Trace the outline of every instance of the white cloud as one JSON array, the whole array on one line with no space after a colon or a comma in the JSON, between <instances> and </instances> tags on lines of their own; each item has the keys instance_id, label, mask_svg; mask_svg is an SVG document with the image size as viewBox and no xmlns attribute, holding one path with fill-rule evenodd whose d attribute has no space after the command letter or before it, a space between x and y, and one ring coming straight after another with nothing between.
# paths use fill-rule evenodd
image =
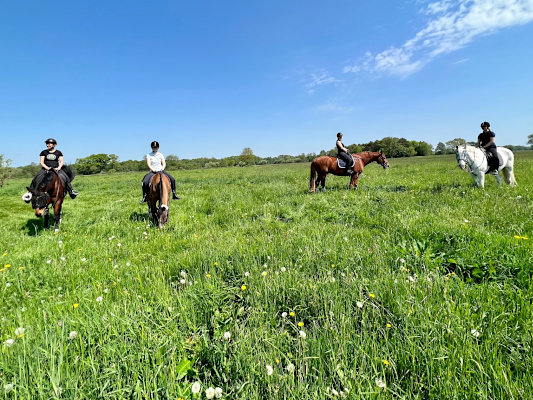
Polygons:
<instances>
[{"instance_id":1,"label":"white cloud","mask_svg":"<svg viewBox=\"0 0 533 400\"><path fill-rule=\"evenodd\" d=\"M359 72L360 70L389 73L395 75L406 76L419 70L438 55L453 52L465 46L480 36L494 33L501 29L517 25L521 25L533 21L533 0L443 0L429 2L421 12L430 17L428 24L412 38L399 47L393 47L374 55L366 53L363 63L344 68L342 72Z\"/></svg>"},{"instance_id":2,"label":"white cloud","mask_svg":"<svg viewBox=\"0 0 533 400\"><path fill-rule=\"evenodd\" d=\"M311 74L311 75L304 84L308 92L312 94L317 86L322 86L337 83L341 81L331 76L326 70L321 70L316 73Z\"/></svg>"}]
</instances>

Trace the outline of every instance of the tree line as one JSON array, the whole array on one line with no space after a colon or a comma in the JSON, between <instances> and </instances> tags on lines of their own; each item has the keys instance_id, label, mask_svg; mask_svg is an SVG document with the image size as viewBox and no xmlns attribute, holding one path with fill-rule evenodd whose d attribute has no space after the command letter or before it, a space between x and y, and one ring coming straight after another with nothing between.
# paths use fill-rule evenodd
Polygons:
<instances>
[{"instance_id":1,"label":"tree line","mask_svg":"<svg viewBox=\"0 0 533 400\"><path fill-rule=\"evenodd\" d=\"M166 160L168 170L189 169L210 168L274 164L309 162L318 156L326 155L335 156L337 152L336 148L322 150L318 153L302 153L298 155L279 155L275 157L260 157L255 155L250 147L245 147L240 155L227 157L219 159L215 158L206 158L182 159L174 155L167 155ZM434 150L432 145L423 141L410 141L404 138L386 137L382 139L361 144L351 144L347 146L351 153L358 153L364 151L382 151L390 158L450 154L454 153L457 145L468 144L476 145L461 138L456 138L444 143L439 142ZM147 171L146 160L135 160L119 161L119 157L114 154L107 154L101 153L77 159L71 166L75 173L85 175L105 173ZM41 168L37 162L25 166L14 168L10 167L10 160L6 160L4 156L0 154L0 188L7 177L33 177ZM504 146L514 150L520 150L533 149L533 133L528 138L528 146Z\"/></svg>"}]
</instances>

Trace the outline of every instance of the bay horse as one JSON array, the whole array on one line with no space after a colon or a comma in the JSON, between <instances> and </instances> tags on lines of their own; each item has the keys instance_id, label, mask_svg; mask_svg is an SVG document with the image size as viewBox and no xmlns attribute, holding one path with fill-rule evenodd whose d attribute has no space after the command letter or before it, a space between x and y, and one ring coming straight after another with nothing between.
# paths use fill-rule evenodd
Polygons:
<instances>
[{"instance_id":1,"label":"bay horse","mask_svg":"<svg viewBox=\"0 0 533 400\"><path fill-rule=\"evenodd\" d=\"M477 187L484 188L485 175L489 169L489 167L486 155L484 151L477 147L466 145L461 145L456 147L456 159L460 168L464 170L468 169ZM497 147L497 152L501 161L498 170L493 172L492 173L497 181L499 186L501 186L502 180L499 171L502 171L506 183L512 186L516 186L517 184L514 174L514 155L512 151L504 147Z\"/></svg>"},{"instance_id":2,"label":"bay horse","mask_svg":"<svg viewBox=\"0 0 533 400\"><path fill-rule=\"evenodd\" d=\"M35 187L26 187L28 192L21 197L28 204L31 200L32 207L35 211L35 215L40 218L44 216L44 228L49 229L49 206L52 205L54 217L54 228L58 231L61 218L61 210L65 195L65 184L55 169L50 169L35 183ZM63 167L71 181L75 178L69 167Z\"/></svg>"},{"instance_id":3,"label":"bay horse","mask_svg":"<svg viewBox=\"0 0 533 400\"><path fill-rule=\"evenodd\" d=\"M162 172L156 172L151 178L149 184L149 191L146 199L147 201L149 212L153 219L153 221L157 223L158 228L162 228L168 221L171 186L169 178Z\"/></svg>"},{"instance_id":4,"label":"bay horse","mask_svg":"<svg viewBox=\"0 0 533 400\"><path fill-rule=\"evenodd\" d=\"M321 156L314 159L311 163L310 185L309 192L315 192L316 188L321 184L323 191L325 188L326 175L329 173L339 176L350 176L346 172L346 168L340 168L338 165L337 158L329 156ZM359 176L363 172L364 166L372 162L376 162L381 165L384 169L389 167L389 164L383 151L373 152L367 151L355 154L351 154L355 162L353 168L353 173L350 178L349 189L357 189Z\"/></svg>"}]
</instances>

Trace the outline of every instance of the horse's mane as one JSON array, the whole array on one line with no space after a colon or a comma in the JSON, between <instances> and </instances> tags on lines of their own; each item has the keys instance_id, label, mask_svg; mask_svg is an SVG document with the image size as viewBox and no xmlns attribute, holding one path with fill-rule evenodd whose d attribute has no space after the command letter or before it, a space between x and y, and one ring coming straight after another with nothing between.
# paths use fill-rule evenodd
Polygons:
<instances>
[{"instance_id":1,"label":"horse's mane","mask_svg":"<svg viewBox=\"0 0 533 400\"><path fill-rule=\"evenodd\" d=\"M51 183L54 178L54 174L53 172L49 172L42 175L41 175L40 179L37 180L35 184L35 188L39 191L44 191L49 184Z\"/></svg>"},{"instance_id":2,"label":"horse's mane","mask_svg":"<svg viewBox=\"0 0 533 400\"><path fill-rule=\"evenodd\" d=\"M72 183L73 179L74 181L75 175L70 166L68 165L63 165L62 170L66 173L69 178L69 179Z\"/></svg>"}]
</instances>

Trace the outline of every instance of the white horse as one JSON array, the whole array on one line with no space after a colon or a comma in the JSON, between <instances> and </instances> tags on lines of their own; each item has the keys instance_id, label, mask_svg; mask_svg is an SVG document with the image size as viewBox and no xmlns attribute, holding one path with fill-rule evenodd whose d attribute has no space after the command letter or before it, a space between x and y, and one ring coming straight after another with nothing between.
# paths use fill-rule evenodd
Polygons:
<instances>
[{"instance_id":1,"label":"white horse","mask_svg":"<svg viewBox=\"0 0 533 400\"><path fill-rule=\"evenodd\" d=\"M459 167L465 171L467 167L477 187L484 188L485 175L489 168L485 151L481 150L480 148L468 145L456 146L456 157ZM498 171L502 170L504 176L505 182L511 186L516 186L517 184L513 171L514 155L512 151L504 147L497 147L497 151L503 161L497 171L492 172L500 187L502 181Z\"/></svg>"}]
</instances>

